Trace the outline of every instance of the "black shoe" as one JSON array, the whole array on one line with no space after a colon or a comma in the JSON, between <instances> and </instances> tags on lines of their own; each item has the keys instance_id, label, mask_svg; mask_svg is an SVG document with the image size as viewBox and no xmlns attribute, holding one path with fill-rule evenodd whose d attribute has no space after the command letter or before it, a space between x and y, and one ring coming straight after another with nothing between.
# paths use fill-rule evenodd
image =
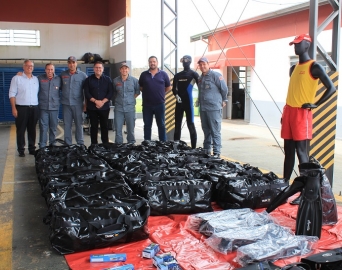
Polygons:
<instances>
[{"instance_id":1,"label":"black shoe","mask_svg":"<svg viewBox=\"0 0 342 270\"><path fill-rule=\"evenodd\" d=\"M19 157L25 157L25 153L23 152L19 152Z\"/></svg>"},{"instance_id":2,"label":"black shoe","mask_svg":"<svg viewBox=\"0 0 342 270\"><path fill-rule=\"evenodd\" d=\"M30 150L29 153L31 155L35 155L35 150Z\"/></svg>"},{"instance_id":3,"label":"black shoe","mask_svg":"<svg viewBox=\"0 0 342 270\"><path fill-rule=\"evenodd\" d=\"M211 156L214 158L220 158L220 154L215 154L215 153Z\"/></svg>"}]
</instances>

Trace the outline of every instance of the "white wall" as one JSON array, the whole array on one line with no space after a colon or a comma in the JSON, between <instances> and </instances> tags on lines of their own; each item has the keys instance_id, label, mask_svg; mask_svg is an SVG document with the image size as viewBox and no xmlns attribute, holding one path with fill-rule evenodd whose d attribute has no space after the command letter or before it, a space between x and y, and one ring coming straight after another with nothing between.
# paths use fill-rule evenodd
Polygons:
<instances>
[{"instance_id":1,"label":"white wall","mask_svg":"<svg viewBox=\"0 0 342 270\"><path fill-rule=\"evenodd\" d=\"M108 27L108 37L109 43L108 41L107 47L109 47L109 58L111 63L118 63L123 61L130 60L129 58L126 58L126 54L131 50L130 45L131 47L130 26L130 19L128 24L126 18L124 18L109 26ZM110 40L111 31L122 26L123 24L125 28L125 42L124 42L113 47L110 47Z\"/></svg>"},{"instance_id":2,"label":"white wall","mask_svg":"<svg viewBox=\"0 0 342 270\"><path fill-rule=\"evenodd\" d=\"M67 59L68 56L73 55L79 59L87 52L96 53L100 55L104 59L109 59L109 33L108 26L85 25L63 24L52 24L28 23L0 22L0 29L7 29L32 30L40 30L41 43L41 47L13 46L0 46L0 59L23 59L27 58L34 59Z\"/></svg>"}]
</instances>

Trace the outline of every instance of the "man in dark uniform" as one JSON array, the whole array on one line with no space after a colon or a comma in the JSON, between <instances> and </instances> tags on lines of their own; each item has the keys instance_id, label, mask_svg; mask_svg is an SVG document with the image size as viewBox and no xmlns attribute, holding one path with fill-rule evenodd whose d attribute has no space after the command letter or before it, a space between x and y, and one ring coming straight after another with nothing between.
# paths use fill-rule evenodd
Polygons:
<instances>
[{"instance_id":1,"label":"man in dark uniform","mask_svg":"<svg viewBox=\"0 0 342 270\"><path fill-rule=\"evenodd\" d=\"M108 121L110 106L109 101L111 100L113 93L113 86L111 78L103 74L104 68L103 63L98 61L94 65L94 74L90 76L85 80L84 87L84 94L87 101L87 111L89 115L91 127L90 130L91 140L91 144L98 144L98 125L100 121L101 135L101 139L102 143L109 143L108 132Z\"/></svg>"},{"instance_id":2,"label":"man in dark uniform","mask_svg":"<svg viewBox=\"0 0 342 270\"><path fill-rule=\"evenodd\" d=\"M191 146L193 149L196 148L197 139L197 135L194 123L194 110L192 92L194 83L198 84L198 80L199 74L189 68L192 61L192 57L188 55L184 55L180 60L183 64L184 70L176 74L173 81L173 86L172 91L176 98L175 117L175 125L174 140L180 140L181 135L182 121L184 113L185 111L187 124L189 130L191 141Z\"/></svg>"}]
</instances>

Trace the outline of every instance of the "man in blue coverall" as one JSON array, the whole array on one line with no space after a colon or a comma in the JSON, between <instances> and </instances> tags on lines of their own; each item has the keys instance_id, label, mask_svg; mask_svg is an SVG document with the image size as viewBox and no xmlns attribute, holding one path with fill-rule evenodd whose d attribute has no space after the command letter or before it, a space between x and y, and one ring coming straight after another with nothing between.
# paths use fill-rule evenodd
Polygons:
<instances>
[{"instance_id":1,"label":"man in blue coverall","mask_svg":"<svg viewBox=\"0 0 342 270\"><path fill-rule=\"evenodd\" d=\"M63 105L64 133L64 139L67 144L70 145L72 144L72 126L73 120L75 123L75 137L77 145L84 145L83 130L83 111L85 111L84 96L83 89L85 80L87 76L84 72L77 70L77 60L75 56L70 56L67 61L68 61L68 70L62 72L60 76L62 79L62 95L61 102Z\"/></svg>"},{"instance_id":2,"label":"man in blue coverall","mask_svg":"<svg viewBox=\"0 0 342 270\"><path fill-rule=\"evenodd\" d=\"M40 129L39 147L42 148L46 146L48 137L47 134L49 131L49 145L55 145L56 134L58 122L58 116L60 101L60 89L62 85L61 78L55 74L55 68L53 64L47 63L45 67L46 74L38 75L39 85L39 90L38 97L40 113L39 123Z\"/></svg>"},{"instance_id":3,"label":"man in blue coverall","mask_svg":"<svg viewBox=\"0 0 342 270\"><path fill-rule=\"evenodd\" d=\"M113 81L114 88L113 103L115 107L114 110L115 128L116 132L115 139L115 143L123 143L122 129L124 122L126 122L127 140L128 143L135 143L135 134L134 136L135 120L136 119L135 112L136 98L140 93L139 84L137 79L129 75L129 67L126 62L122 62L120 68L120 76L116 77Z\"/></svg>"},{"instance_id":4,"label":"man in blue coverall","mask_svg":"<svg viewBox=\"0 0 342 270\"><path fill-rule=\"evenodd\" d=\"M204 133L204 137L203 148L208 150L207 151L209 155L211 152L211 143L213 146L213 155L219 158L221 150L221 132L222 112L222 108L226 106L227 101L228 88L226 83L221 74L210 69L208 59L204 57L199 59L198 64L202 74L199 78L198 82L199 92L200 117L201 119L202 129Z\"/></svg>"}]
</instances>

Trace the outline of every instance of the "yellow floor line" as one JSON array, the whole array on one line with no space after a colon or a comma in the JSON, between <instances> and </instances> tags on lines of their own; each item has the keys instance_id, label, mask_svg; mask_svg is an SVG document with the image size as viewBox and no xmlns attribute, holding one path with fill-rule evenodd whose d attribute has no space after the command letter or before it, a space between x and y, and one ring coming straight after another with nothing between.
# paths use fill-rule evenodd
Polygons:
<instances>
[{"instance_id":1,"label":"yellow floor line","mask_svg":"<svg viewBox=\"0 0 342 270\"><path fill-rule=\"evenodd\" d=\"M0 269L12 269L12 246L13 224L13 207L14 185L14 171L16 147L15 145L16 137L16 130L14 124L11 127L7 152L6 162L5 164L0 195Z\"/></svg>"}]
</instances>

